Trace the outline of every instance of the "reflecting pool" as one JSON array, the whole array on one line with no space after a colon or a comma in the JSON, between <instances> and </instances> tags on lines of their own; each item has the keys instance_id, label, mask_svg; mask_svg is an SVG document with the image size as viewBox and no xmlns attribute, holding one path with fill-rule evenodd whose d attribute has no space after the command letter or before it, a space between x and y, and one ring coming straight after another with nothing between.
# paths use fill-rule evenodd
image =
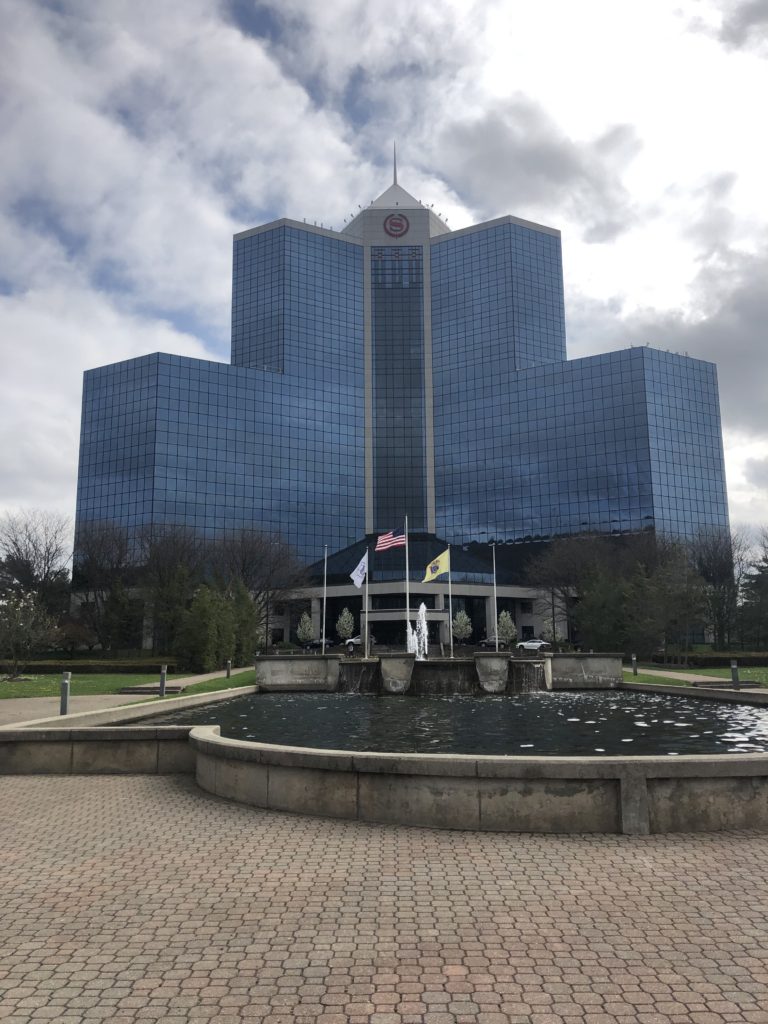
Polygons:
<instances>
[{"instance_id":1,"label":"reflecting pool","mask_svg":"<svg viewBox=\"0 0 768 1024\"><path fill-rule=\"evenodd\" d=\"M680 696L608 690L473 697L451 696L402 697L317 693L260 693L144 719L143 724L219 724L223 736L242 740L331 749L385 752L450 753L496 755L581 756L714 754L768 752L768 709Z\"/></svg>"}]
</instances>

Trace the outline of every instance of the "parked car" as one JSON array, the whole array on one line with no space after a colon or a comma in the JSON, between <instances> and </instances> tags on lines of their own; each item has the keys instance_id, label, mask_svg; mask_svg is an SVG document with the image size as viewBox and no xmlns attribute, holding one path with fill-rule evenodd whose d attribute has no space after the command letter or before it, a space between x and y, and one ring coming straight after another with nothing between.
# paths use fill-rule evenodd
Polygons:
<instances>
[{"instance_id":1,"label":"parked car","mask_svg":"<svg viewBox=\"0 0 768 1024\"><path fill-rule=\"evenodd\" d=\"M543 649L547 649L551 647L550 643L546 641L532 638L517 643L517 650L534 651L539 651Z\"/></svg>"},{"instance_id":2,"label":"parked car","mask_svg":"<svg viewBox=\"0 0 768 1024\"><path fill-rule=\"evenodd\" d=\"M494 635L480 640L479 647L496 649L496 637ZM498 647L499 650L506 650L509 644L505 641L499 640Z\"/></svg>"},{"instance_id":3,"label":"parked car","mask_svg":"<svg viewBox=\"0 0 768 1024\"><path fill-rule=\"evenodd\" d=\"M312 640L303 645L304 650L310 651L313 650L322 650L323 644L321 639L315 639L317 640ZM326 637L325 646L326 651L330 648L335 646L336 642Z\"/></svg>"},{"instance_id":4,"label":"parked car","mask_svg":"<svg viewBox=\"0 0 768 1024\"><path fill-rule=\"evenodd\" d=\"M354 654L357 649L364 646L364 639L360 634L358 636L351 638L344 642L344 647L345 645L348 654ZM375 637L371 634L370 641L370 646L373 647L376 643Z\"/></svg>"}]
</instances>

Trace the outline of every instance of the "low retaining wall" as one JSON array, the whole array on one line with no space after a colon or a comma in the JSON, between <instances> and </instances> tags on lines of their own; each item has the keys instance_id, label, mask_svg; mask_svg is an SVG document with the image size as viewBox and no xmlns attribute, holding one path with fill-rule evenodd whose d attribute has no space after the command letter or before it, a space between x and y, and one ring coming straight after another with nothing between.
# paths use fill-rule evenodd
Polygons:
<instances>
[{"instance_id":1,"label":"low retaining wall","mask_svg":"<svg viewBox=\"0 0 768 1024\"><path fill-rule=\"evenodd\" d=\"M623 680L622 655L606 653L574 653L557 653L545 656L551 663L553 689L603 689L617 687Z\"/></svg>"},{"instance_id":2,"label":"low retaining wall","mask_svg":"<svg viewBox=\"0 0 768 1024\"><path fill-rule=\"evenodd\" d=\"M28 728L4 729L0 734L0 774L194 774L196 759L189 742L191 726L126 726L83 728L61 727L44 729Z\"/></svg>"},{"instance_id":3,"label":"low retaining wall","mask_svg":"<svg viewBox=\"0 0 768 1024\"><path fill-rule=\"evenodd\" d=\"M465 830L560 833L617 832L636 834L768 827L768 758L767 754L663 757L573 758L488 757L461 755L411 755L319 750L252 743L222 738L216 726L195 727L189 741L197 753L196 778L201 788L216 795L261 808L353 820Z\"/></svg>"},{"instance_id":4,"label":"low retaining wall","mask_svg":"<svg viewBox=\"0 0 768 1024\"><path fill-rule=\"evenodd\" d=\"M327 655L319 656L311 655L271 656L258 657L255 662L256 684L261 690L270 691L293 690L327 691L332 692L338 688L340 655Z\"/></svg>"},{"instance_id":5,"label":"low retaining wall","mask_svg":"<svg viewBox=\"0 0 768 1024\"><path fill-rule=\"evenodd\" d=\"M46 718L0 728L0 774L195 774L196 756L189 743L190 726L168 726L140 725L143 720L172 710L217 702L256 692L255 685L206 693Z\"/></svg>"}]
</instances>

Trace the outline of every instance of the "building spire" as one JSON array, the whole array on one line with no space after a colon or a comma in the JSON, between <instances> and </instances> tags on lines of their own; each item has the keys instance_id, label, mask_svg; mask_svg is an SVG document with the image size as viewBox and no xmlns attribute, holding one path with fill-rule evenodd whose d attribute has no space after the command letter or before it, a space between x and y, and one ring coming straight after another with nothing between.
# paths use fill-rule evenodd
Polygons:
<instances>
[{"instance_id":1,"label":"building spire","mask_svg":"<svg viewBox=\"0 0 768 1024\"><path fill-rule=\"evenodd\" d=\"M393 142L393 184L397 185L397 169L396 146L396 142Z\"/></svg>"}]
</instances>

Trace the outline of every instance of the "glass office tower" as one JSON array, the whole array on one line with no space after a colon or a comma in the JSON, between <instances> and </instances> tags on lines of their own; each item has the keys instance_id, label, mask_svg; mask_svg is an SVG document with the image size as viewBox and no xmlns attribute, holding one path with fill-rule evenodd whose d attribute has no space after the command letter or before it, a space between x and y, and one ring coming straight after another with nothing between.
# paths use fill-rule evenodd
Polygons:
<instances>
[{"instance_id":1,"label":"glass office tower","mask_svg":"<svg viewBox=\"0 0 768 1024\"><path fill-rule=\"evenodd\" d=\"M396 183L339 232L283 219L242 233L234 239L231 365L155 353L85 373L77 516L78 524L110 519L134 531L149 524L182 524L210 537L250 527L279 532L309 562L371 534L400 527L407 514L410 529L455 543L538 540L582 532L624 533L655 529L681 538L728 526L716 369L708 363L643 347L567 362L559 231L508 216L455 232Z\"/></svg>"}]
</instances>

